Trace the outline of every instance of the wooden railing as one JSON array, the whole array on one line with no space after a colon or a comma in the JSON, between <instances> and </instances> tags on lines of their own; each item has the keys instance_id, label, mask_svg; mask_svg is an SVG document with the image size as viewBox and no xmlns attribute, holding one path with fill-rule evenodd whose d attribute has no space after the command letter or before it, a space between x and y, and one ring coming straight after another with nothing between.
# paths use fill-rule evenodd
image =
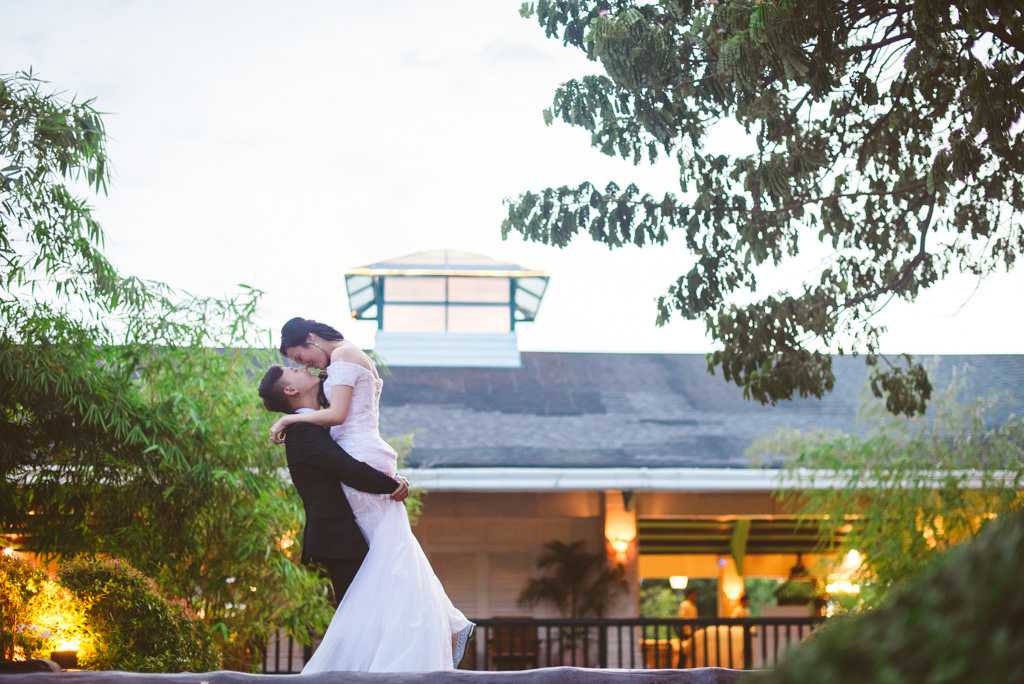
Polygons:
<instances>
[{"instance_id":1,"label":"wooden railing","mask_svg":"<svg viewBox=\"0 0 1024 684\"><path fill-rule=\"evenodd\" d=\"M476 619L477 629L461 667L470 670L516 670L561 666L600 668L671 669L694 667L720 667L734 669L758 669L772 666L783 658L786 650L809 636L822 619L808 618L680 619L625 618L599 619ZM278 634L269 645L264 662L264 673L294 674L300 672L313 649L300 646L286 634Z\"/></svg>"}]
</instances>

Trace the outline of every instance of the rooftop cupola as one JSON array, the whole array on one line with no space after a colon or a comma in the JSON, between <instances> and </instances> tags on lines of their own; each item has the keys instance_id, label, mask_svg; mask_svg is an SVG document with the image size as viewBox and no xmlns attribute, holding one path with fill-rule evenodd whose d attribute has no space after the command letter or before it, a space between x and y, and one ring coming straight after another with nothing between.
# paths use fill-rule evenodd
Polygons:
<instances>
[{"instance_id":1,"label":"rooftop cupola","mask_svg":"<svg viewBox=\"0 0 1024 684\"><path fill-rule=\"evenodd\" d=\"M358 320L376 320L378 328L374 350L386 364L394 366L441 366L518 367L521 359L516 340L516 324L535 320L549 277L547 273L453 249L436 249L350 269L345 275L352 317Z\"/></svg>"}]
</instances>

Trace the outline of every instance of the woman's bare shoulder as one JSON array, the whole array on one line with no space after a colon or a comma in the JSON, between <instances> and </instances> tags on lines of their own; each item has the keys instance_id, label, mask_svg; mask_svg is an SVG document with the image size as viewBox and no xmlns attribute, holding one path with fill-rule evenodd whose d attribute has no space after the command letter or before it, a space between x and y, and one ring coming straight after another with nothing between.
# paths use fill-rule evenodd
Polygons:
<instances>
[{"instance_id":1,"label":"woman's bare shoulder","mask_svg":"<svg viewBox=\"0 0 1024 684\"><path fill-rule=\"evenodd\" d=\"M342 361L359 365L369 370L373 370L372 363L367 355L355 344L344 339L335 349L331 356L332 363L338 362Z\"/></svg>"}]
</instances>

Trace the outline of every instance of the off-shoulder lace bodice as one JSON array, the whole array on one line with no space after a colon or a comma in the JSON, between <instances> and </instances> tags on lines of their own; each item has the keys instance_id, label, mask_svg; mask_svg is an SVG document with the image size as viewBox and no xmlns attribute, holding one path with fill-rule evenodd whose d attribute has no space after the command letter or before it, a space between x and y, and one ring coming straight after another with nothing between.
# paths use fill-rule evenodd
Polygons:
<instances>
[{"instance_id":1,"label":"off-shoulder lace bodice","mask_svg":"<svg viewBox=\"0 0 1024 684\"><path fill-rule=\"evenodd\" d=\"M397 454L379 435L379 403L383 382L375 371L347 361L331 363L327 368L327 378L324 383L324 392L329 399L335 385L346 385L354 388L346 420L342 424L331 428L331 437L353 457L368 464L378 470L392 476L397 473ZM357 496L376 496L347 490L350 501Z\"/></svg>"},{"instance_id":2,"label":"off-shoulder lace bodice","mask_svg":"<svg viewBox=\"0 0 1024 684\"><path fill-rule=\"evenodd\" d=\"M369 432L378 432L379 420L379 403L383 382L375 372L355 363L344 361L331 363L327 368L327 378L324 384L325 395L330 398L332 388L337 385L345 385L353 387L353 394L347 418L343 424L332 428L332 435L337 439L342 435Z\"/></svg>"}]
</instances>

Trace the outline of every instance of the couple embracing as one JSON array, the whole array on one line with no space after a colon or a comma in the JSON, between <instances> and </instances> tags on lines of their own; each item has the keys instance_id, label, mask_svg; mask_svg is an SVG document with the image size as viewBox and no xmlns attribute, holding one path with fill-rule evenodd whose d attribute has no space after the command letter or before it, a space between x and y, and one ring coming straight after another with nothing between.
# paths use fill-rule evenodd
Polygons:
<instances>
[{"instance_id":1,"label":"couple embracing","mask_svg":"<svg viewBox=\"0 0 1024 684\"><path fill-rule=\"evenodd\" d=\"M411 530L403 502L409 485L397 475L397 454L379 435L379 401L383 383L370 357L330 326L296 317L282 328L281 354L305 368L270 367L259 386L259 394L268 410L285 414L271 427L271 440L285 444L289 472L305 508L306 520L302 542L302 563L318 562L328 569L339 605L320 646L303 670L303 674L327 671L431 671L457 668L475 626L451 603Z\"/></svg>"}]
</instances>

